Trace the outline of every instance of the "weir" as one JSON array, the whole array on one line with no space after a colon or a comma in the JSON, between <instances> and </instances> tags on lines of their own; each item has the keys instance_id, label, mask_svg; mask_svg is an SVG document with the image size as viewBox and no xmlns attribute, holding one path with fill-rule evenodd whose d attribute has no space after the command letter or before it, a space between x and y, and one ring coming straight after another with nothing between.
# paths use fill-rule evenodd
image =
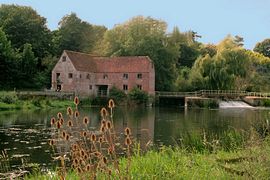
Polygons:
<instances>
[{"instance_id":1,"label":"weir","mask_svg":"<svg viewBox=\"0 0 270 180\"><path fill-rule=\"evenodd\" d=\"M253 108L253 106L251 106L248 104L242 101L221 101L219 104L219 108Z\"/></svg>"}]
</instances>

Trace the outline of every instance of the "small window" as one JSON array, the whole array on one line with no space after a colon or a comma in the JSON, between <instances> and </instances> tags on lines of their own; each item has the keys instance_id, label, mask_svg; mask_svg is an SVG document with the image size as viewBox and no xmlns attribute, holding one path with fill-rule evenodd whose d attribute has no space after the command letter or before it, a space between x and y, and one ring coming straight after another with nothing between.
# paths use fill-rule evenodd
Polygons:
<instances>
[{"instance_id":1,"label":"small window","mask_svg":"<svg viewBox=\"0 0 270 180\"><path fill-rule=\"evenodd\" d=\"M56 73L56 78L58 79L60 77L60 73Z\"/></svg>"},{"instance_id":2,"label":"small window","mask_svg":"<svg viewBox=\"0 0 270 180\"><path fill-rule=\"evenodd\" d=\"M68 76L70 79L73 78L73 74L71 73L69 73Z\"/></svg>"},{"instance_id":3,"label":"small window","mask_svg":"<svg viewBox=\"0 0 270 180\"><path fill-rule=\"evenodd\" d=\"M81 80L82 76L80 73L80 78Z\"/></svg>"},{"instance_id":4,"label":"small window","mask_svg":"<svg viewBox=\"0 0 270 180\"><path fill-rule=\"evenodd\" d=\"M63 56L62 58L62 62L65 62L66 60L66 56Z\"/></svg>"},{"instance_id":5,"label":"small window","mask_svg":"<svg viewBox=\"0 0 270 180\"><path fill-rule=\"evenodd\" d=\"M124 91L128 90L128 85L123 84L125 85L123 85L123 90L126 90Z\"/></svg>"},{"instance_id":6,"label":"small window","mask_svg":"<svg viewBox=\"0 0 270 180\"><path fill-rule=\"evenodd\" d=\"M86 79L90 79L90 74L87 74Z\"/></svg>"},{"instance_id":7,"label":"small window","mask_svg":"<svg viewBox=\"0 0 270 180\"><path fill-rule=\"evenodd\" d=\"M89 85L89 90L92 90L92 85Z\"/></svg>"},{"instance_id":8,"label":"small window","mask_svg":"<svg viewBox=\"0 0 270 180\"><path fill-rule=\"evenodd\" d=\"M106 74L104 74L103 77L103 79L108 79L108 75Z\"/></svg>"},{"instance_id":9,"label":"small window","mask_svg":"<svg viewBox=\"0 0 270 180\"><path fill-rule=\"evenodd\" d=\"M137 88L141 90L142 90L142 85L137 85Z\"/></svg>"},{"instance_id":10,"label":"small window","mask_svg":"<svg viewBox=\"0 0 270 180\"><path fill-rule=\"evenodd\" d=\"M128 74L124 73L123 75L123 79L128 79Z\"/></svg>"},{"instance_id":11,"label":"small window","mask_svg":"<svg viewBox=\"0 0 270 180\"><path fill-rule=\"evenodd\" d=\"M142 74L140 73L138 74L137 75L137 79L142 79Z\"/></svg>"}]
</instances>

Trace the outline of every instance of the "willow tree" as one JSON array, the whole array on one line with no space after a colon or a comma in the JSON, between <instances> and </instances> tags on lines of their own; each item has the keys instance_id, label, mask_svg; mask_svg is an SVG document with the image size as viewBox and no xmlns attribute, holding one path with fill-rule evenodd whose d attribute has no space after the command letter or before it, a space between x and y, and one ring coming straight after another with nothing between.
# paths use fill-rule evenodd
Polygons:
<instances>
[{"instance_id":1,"label":"willow tree","mask_svg":"<svg viewBox=\"0 0 270 180\"><path fill-rule=\"evenodd\" d=\"M252 65L250 57L245 49L242 48L242 43L239 43L238 40L240 38L235 38L231 36L228 36L221 42L217 45L217 50L216 55L211 57L210 55L202 56L197 60L191 71L199 71L205 83L205 87L208 89L236 89L240 90L243 89L247 89L249 82L249 76L252 71ZM191 75L191 80L193 78Z\"/></svg>"}]
</instances>

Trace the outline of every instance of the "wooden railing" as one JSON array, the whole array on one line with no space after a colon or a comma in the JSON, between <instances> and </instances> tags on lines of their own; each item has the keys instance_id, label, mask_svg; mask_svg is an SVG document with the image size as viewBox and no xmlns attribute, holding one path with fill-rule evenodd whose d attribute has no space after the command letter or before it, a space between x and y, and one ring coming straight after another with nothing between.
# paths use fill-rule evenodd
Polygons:
<instances>
[{"instance_id":1,"label":"wooden railing","mask_svg":"<svg viewBox=\"0 0 270 180\"><path fill-rule=\"evenodd\" d=\"M156 96L167 97L188 97L186 96L193 97L212 96L217 96L215 97L224 96L234 96L241 97L245 96L260 97L269 97L270 99L270 93L260 92L252 92L233 90L199 90L201 91L187 92L166 92L158 91L156 92Z\"/></svg>"}]
</instances>

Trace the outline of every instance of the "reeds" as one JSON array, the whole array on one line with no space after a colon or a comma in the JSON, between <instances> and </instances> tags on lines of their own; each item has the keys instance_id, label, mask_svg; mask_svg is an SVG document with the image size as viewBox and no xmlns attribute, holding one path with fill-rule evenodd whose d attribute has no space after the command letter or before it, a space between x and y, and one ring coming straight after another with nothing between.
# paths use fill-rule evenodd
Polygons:
<instances>
[{"instance_id":1,"label":"reeds","mask_svg":"<svg viewBox=\"0 0 270 180\"><path fill-rule=\"evenodd\" d=\"M91 122L90 118L86 116L81 119L78 108L79 102L79 98L75 96L74 103L77 106L74 110L70 107L67 108L67 122L61 112L57 113L57 118L51 118L52 134L52 138L49 143L54 148L56 159L60 160L59 173L58 172L60 178L65 179L67 172L71 169L77 173L82 179L95 179L98 173L106 174L108 178L113 174L123 179L123 173L120 173L119 162L119 152L126 150L126 155L130 160L132 142L131 133L131 129L126 128L124 133L125 137L123 143L116 142L120 139L116 134L113 123L113 109L115 108L115 104L113 100L110 100L108 104L109 112L106 108L102 108L100 112L101 116L101 121L99 130L94 131L89 129ZM127 174L130 166L130 161L126 166Z\"/></svg>"}]
</instances>

